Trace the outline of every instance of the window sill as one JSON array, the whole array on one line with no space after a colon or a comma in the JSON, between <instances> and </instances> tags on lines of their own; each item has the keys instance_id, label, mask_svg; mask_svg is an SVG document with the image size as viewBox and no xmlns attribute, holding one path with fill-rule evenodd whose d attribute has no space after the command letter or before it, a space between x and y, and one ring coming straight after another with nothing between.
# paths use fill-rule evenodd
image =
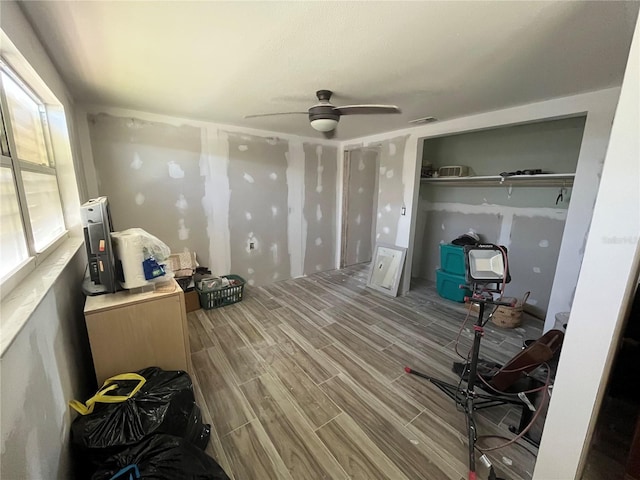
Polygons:
<instances>
[{"instance_id":1,"label":"window sill","mask_svg":"<svg viewBox=\"0 0 640 480\"><path fill-rule=\"evenodd\" d=\"M82 246L84 242L82 237L72 237L67 239L31 272L0 302L0 357L1 359L13 341L25 325L54 283L60 274Z\"/></svg>"},{"instance_id":2,"label":"window sill","mask_svg":"<svg viewBox=\"0 0 640 480\"><path fill-rule=\"evenodd\" d=\"M0 301L3 301L5 297L12 294L14 289L22 282L41 264L69 238L69 232L66 230L57 237L45 247L44 251L26 259L22 264L17 267L9 274L1 280Z\"/></svg>"}]
</instances>

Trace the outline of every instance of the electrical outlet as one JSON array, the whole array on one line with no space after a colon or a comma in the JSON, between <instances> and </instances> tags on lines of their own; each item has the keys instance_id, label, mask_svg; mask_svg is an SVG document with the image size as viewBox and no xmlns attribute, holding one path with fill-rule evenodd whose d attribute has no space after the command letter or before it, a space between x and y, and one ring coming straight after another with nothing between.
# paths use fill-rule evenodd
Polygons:
<instances>
[{"instance_id":1,"label":"electrical outlet","mask_svg":"<svg viewBox=\"0 0 640 480\"><path fill-rule=\"evenodd\" d=\"M401 215L404 216L406 215L406 207L402 207L401 210Z\"/></svg>"},{"instance_id":2,"label":"electrical outlet","mask_svg":"<svg viewBox=\"0 0 640 480\"><path fill-rule=\"evenodd\" d=\"M256 247L255 246L254 242L250 242L249 245L249 249L252 250Z\"/></svg>"}]
</instances>

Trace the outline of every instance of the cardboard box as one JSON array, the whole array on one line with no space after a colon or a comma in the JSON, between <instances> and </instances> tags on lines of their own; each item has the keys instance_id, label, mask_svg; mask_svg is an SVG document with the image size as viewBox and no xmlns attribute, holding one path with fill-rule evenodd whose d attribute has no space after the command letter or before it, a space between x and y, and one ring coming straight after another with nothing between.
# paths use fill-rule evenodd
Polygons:
<instances>
[{"instance_id":1,"label":"cardboard box","mask_svg":"<svg viewBox=\"0 0 640 480\"><path fill-rule=\"evenodd\" d=\"M166 261L167 265L173 272L176 277L192 276L197 266L196 256L195 252L184 252L177 254L171 254Z\"/></svg>"},{"instance_id":2,"label":"cardboard box","mask_svg":"<svg viewBox=\"0 0 640 480\"><path fill-rule=\"evenodd\" d=\"M197 310L201 308L199 301L199 297L197 292L194 290L190 290L192 291L185 292L184 296L185 300L185 309L187 313Z\"/></svg>"}]
</instances>

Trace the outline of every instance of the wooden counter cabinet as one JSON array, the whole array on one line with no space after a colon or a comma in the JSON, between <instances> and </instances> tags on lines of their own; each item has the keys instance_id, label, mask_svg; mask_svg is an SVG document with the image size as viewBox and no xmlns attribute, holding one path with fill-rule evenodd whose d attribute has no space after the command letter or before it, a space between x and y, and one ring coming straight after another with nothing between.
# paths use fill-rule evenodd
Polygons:
<instances>
[{"instance_id":1,"label":"wooden counter cabinet","mask_svg":"<svg viewBox=\"0 0 640 480\"><path fill-rule=\"evenodd\" d=\"M103 295L87 297L84 312L98 386L102 385L104 380L116 374L135 371L151 366L156 366L166 370L185 370L192 375L188 331L185 308L184 294L175 279L153 292L133 293L126 291Z\"/></svg>"}]
</instances>

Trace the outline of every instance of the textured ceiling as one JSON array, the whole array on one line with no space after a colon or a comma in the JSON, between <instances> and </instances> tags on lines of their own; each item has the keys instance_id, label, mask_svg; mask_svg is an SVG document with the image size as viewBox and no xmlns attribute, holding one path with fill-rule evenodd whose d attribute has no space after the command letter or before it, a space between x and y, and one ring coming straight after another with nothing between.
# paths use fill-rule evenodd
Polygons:
<instances>
[{"instance_id":1,"label":"textured ceiling","mask_svg":"<svg viewBox=\"0 0 640 480\"><path fill-rule=\"evenodd\" d=\"M391 103L401 107L403 115L342 117L336 138L345 139L407 127L410 119L431 115L441 120L620 84L626 61L639 4L635 2L297 2L114 2L29 1L20 4L78 102L120 107L315 137L305 115L244 120L246 114L282 111L304 111L314 103L314 91L323 88L335 90L334 104Z\"/></svg>"}]
</instances>

